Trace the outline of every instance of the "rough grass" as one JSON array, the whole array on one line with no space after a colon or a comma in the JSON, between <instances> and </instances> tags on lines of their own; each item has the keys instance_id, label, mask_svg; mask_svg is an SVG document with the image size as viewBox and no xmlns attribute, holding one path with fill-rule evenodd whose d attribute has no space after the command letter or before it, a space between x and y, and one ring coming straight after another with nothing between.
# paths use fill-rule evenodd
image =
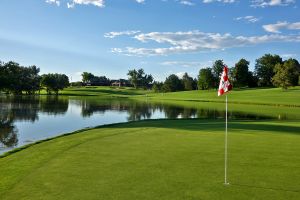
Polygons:
<instances>
[{"instance_id":1,"label":"rough grass","mask_svg":"<svg viewBox=\"0 0 300 200\"><path fill-rule=\"evenodd\" d=\"M223 120L150 120L103 127L90 130L37 144L0 159L0 195L2 200L13 199L103 199L107 200L114 199L131 200L135 199L164 200L228 199L233 200L261 199L265 200L282 199L300 199L300 124L296 121L231 121L229 125L229 186L223 186L224 124Z\"/></svg>"}]
</instances>

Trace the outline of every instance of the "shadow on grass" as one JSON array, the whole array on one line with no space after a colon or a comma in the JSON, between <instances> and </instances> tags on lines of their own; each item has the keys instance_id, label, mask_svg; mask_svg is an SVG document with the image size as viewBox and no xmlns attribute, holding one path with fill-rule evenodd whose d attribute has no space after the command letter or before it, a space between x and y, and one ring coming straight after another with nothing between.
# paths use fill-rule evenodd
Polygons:
<instances>
[{"instance_id":1,"label":"shadow on grass","mask_svg":"<svg viewBox=\"0 0 300 200\"><path fill-rule=\"evenodd\" d=\"M179 129L193 131L207 130L210 131L223 131L225 127L225 122L221 119L212 120L206 119L176 119L172 120L168 119L164 119L160 120L150 120L135 122L131 122L123 124L115 125L110 126L113 128L120 126L126 128L134 128L149 127L160 128ZM235 131L244 130L249 130L265 132L288 134L293 134L300 135L300 126L291 126L284 124L284 121L282 121L282 124L267 124L274 121L268 120L270 121L264 121L259 123L255 123L255 121L249 120L235 120L230 122L229 122L228 126L229 130Z\"/></svg>"}]
</instances>

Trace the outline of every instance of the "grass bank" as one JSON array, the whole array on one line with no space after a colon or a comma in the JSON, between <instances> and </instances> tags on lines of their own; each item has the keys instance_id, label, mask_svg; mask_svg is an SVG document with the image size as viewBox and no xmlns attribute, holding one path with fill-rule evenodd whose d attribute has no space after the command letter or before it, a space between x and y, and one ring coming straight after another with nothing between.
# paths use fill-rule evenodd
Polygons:
<instances>
[{"instance_id":1,"label":"grass bank","mask_svg":"<svg viewBox=\"0 0 300 200\"><path fill-rule=\"evenodd\" d=\"M266 105L283 106L300 107L300 87L295 87L288 90L283 90L279 88L258 89L250 89L238 90L238 89L231 91L228 97L230 103L240 104L257 105ZM153 93L148 95L150 99L157 100L180 101L218 102L224 102L224 96L220 97L217 96L217 91L213 90L209 91L189 91L169 93L161 94L157 94Z\"/></svg>"},{"instance_id":2,"label":"grass bank","mask_svg":"<svg viewBox=\"0 0 300 200\"><path fill-rule=\"evenodd\" d=\"M111 97L123 97L137 99L143 99L148 98L148 100L159 101L167 101L171 102L178 101L205 102L224 102L224 97L217 97L217 90L204 91L200 90L196 91L189 91L166 93L155 93L151 91L147 90L143 90L131 88L105 87L82 87L76 88L67 88L61 92L62 95L79 96L88 96ZM236 89L229 93L229 102L233 104L262 105L268 105L290 107L300 107L300 87L295 87L287 90L283 90L279 88L258 89L242 89L244 90Z\"/></svg>"},{"instance_id":3,"label":"grass bank","mask_svg":"<svg viewBox=\"0 0 300 200\"><path fill-rule=\"evenodd\" d=\"M153 92L149 90L137 89L130 87L124 87L118 88L120 87L100 86L88 86L86 87L71 87L67 88L60 92L61 95L78 96L92 96L111 97L127 97L145 95ZM45 90L44 92L43 90L42 94L46 94Z\"/></svg>"},{"instance_id":4,"label":"grass bank","mask_svg":"<svg viewBox=\"0 0 300 200\"><path fill-rule=\"evenodd\" d=\"M186 199L190 200L201 199L224 200L271 199L300 199L300 193L300 124L295 121L231 121L229 125L229 180L231 184L227 186L223 186L223 166L224 122L217 120L202 120L156 120L128 123L109 126L84 131L80 133L58 138L37 144L0 159L0 169L1 173L0 186L0 195L2 200L15 199L107 199L120 199L179 200Z\"/></svg>"}]
</instances>

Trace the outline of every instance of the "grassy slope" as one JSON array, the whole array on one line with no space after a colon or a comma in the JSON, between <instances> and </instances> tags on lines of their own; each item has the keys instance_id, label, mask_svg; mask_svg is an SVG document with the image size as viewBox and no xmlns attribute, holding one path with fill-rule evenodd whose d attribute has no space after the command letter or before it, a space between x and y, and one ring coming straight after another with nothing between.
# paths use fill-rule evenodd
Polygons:
<instances>
[{"instance_id":1,"label":"grassy slope","mask_svg":"<svg viewBox=\"0 0 300 200\"><path fill-rule=\"evenodd\" d=\"M300 87L296 87L285 91L279 88L265 89L258 89L236 90L232 91L228 96L230 102L240 103L255 104L264 104L281 105L285 105L300 106ZM192 91L180 92L161 94L152 94L148 95L153 99L164 100L173 100L208 101L217 102L224 101L224 97L217 97L217 91L213 90L211 91Z\"/></svg>"},{"instance_id":2,"label":"grassy slope","mask_svg":"<svg viewBox=\"0 0 300 200\"><path fill-rule=\"evenodd\" d=\"M0 186L0 195L2 200L15 199L103 199L107 200L114 199L131 200L135 199L164 200L193 200L204 199L221 200L274 199L300 199L300 134L300 126L299 122L253 121L231 121L229 132L229 176L230 186L223 186L223 159L224 125L223 121L191 120L158 120L156 121L146 121L123 124L91 130L38 144L4 158L0 158L0 169L1 173Z\"/></svg>"},{"instance_id":3,"label":"grassy slope","mask_svg":"<svg viewBox=\"0 0 300 200\"><path fill-rule=\"evenodd\" d=\"M66 95L89 96L114 97L119 97L144 98L145 94L150 99L154 100L177 101L194 101L223 102L225 97L217 97L217 91L213 90L209 91L190 91L167 93L153 93L152 91L144 90L138 90L131 88L104 87L87 87L77 88L68 88L60 93ZM240 90L236 89L229 94L229 102L233 103L254 104L259 104L266 105L264 104L278 105L295 106L300 107L300 87L295 87L285 91L279 88L265 89L250 89Z\"/></svg>"},{"instance_id":4,"label":"grassy slope","mask_svg":"<svg viewBox=\"0 0 300 200\"><path fill-rule=\"evenodd\" d=\"M67 95L86 96L97 96L110 97L114 96L118 97L122 97L137 96L146 94L151 93L151 91L139 89L136 89L128 87L124 87L118 88L120 87L114 87L102 86L100 87L71 87L64 90L60 92L60 94Z\"/></svg>"}]
</instances>

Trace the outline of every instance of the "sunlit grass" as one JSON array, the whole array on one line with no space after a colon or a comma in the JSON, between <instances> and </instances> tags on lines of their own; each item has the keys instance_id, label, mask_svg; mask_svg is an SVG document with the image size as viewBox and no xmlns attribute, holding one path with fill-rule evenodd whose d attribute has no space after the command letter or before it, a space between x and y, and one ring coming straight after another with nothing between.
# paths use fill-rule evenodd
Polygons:
<instances>
[{"instance_id":1,"label":"sunlit grass","mask_svg":"<svg viewBox=\"0 0 300 200\"><path fill-rule=\"evenodd\" d=\"M161 200L204 199L242 200L253 199L290 199L300 199L300 145L300 124L296 122L258 121L231 121L229 125L229 186L223 186L224 124L223 120L158 120L115 125L91 130L76 134L63 137L35 145L21 151L0 159L0 169L1 173L0 186L0 195L2 200L13 199L128 199L157 199Z\"/></svg>"}]
</instances>

